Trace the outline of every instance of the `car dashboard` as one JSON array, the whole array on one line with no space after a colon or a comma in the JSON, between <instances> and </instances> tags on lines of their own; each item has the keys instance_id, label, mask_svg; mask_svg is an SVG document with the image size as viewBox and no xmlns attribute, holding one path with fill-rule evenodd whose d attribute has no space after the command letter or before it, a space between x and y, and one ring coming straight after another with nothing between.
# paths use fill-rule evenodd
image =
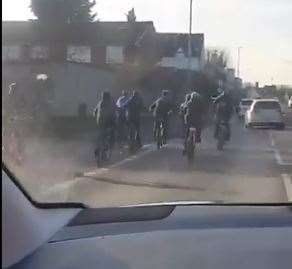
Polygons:
<instances>
[{"instance_id":1,"label":"car dashboard","mask_svg":"<svg viewBox=\"0 0 292 269\"><path fill-rule=\"evenodd\" d=\"M201 269L208 268L224 269L231 268L255 268L259 269L280 268L291 268L292 262L292 204L271 204L253 205L223 204L212 202L179 201L171 203L165 203L94 209L71 204L36 204L15 181L2 170L2 268L23 269L78 269L105 268L109 269L122 268L197 268Z\"/></svg>"},{"instance_id":2,"label":"car dashboard","mask_svg":"<svg viewBox=\"0 0 292 269\"><path fill-rule=\"evenodd\" d=\"M278 268L291 268L292 262L292 212L290 207L267 206L263 207L237 206L222 206L188 205L180 206L164 205L162 206L146 206L130 208L94 209L85 209L79 212L76 217L54 235L48 242L44 244L33 253L11 268L17 269L52 268L58 269L62 268L102 268L113 269L120 268L215 268L219 269L236 268L255 268L259 269Z\"/></svg>"}]
</instances>

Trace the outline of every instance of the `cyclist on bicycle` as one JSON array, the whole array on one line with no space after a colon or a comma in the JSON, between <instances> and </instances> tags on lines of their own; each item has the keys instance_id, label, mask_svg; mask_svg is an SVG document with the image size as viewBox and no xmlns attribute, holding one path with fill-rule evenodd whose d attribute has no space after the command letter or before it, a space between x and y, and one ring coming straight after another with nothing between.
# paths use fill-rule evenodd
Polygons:
<instances>
[{"instance_id":1,"label":"cyclist on bicycle","mask_svg":"<svg viewBox=\"0 0 292 269\"><path fill-rule=\"evenodd\" d=\"M221 122L225 122L223 123L226 124L227 130L227 141L229 141L231 136L230 124L229 123L233 113L233 103L231 95L229 91L225 90L212 102L215 106L215 128L214 137L217 138L220 125Z\"/></svg>"},{"instance_id":2,"label":"cyclist on bicycle","mask_svg":"<svg viewBox=\"0 0 292 269\"><path fill-rule=\"evenodd\" d=\"M201 134L204 120L205 108L204 102L201 95L198 93L194 91L191 95L190 99L186 105L185 108L184 113L186 129L185 130L185 134L184 149L183 154L185 154L186 150L186 145L187 139L189 135L190 127L195 127L196 129L196 141L197 143L201 143Z\"/></svg>"},{"instance_id":3,"label":"cyclist on bicycle","mask_svg":"<svg viewBox=\"0 0 292 269\"><path fill-rule=\"evenodd\" d=\"M185 115L187 104L191 99L191 94L186 94L185 99L185 100L180 106L179 110L179 114L181 117L182 121L182 125L183 131L182 130L183 137L185 136L186 128L185 119Z\"/></svg>"},{"instance_id":4,"label":"cyclist on bicycle","mask_svg":"<svg viewBox=\"0 0 292 269\"><path fill-rule=\"evenodd\" d=\"M132 129L135 133L135 139L139 148L142 146L140 132L140 123L141 113L144 108L144 105L143 100L139 92L134 90L132 95L129 100L125 103L126 111L126 118L130 129Z\"/></svg>"},{"instance_id":5,"label":"cyclist on bicycle","mask_svg":"<svg viewBox=\"0 0 292 269\"><path fill-rule=\"evenodd\" d=\"M167 137L168 129L168 119L170 114L173 110L173 105L170 99L170 95L168 90L163 90L162 92L162 96L157 99L150 107L150 111L154 112L153 113L154 119L154 131L153 129L154 134L154 138L155 140L157 136L157 132L160 126L161 121L162 122L164 127L164 131L165 137Z\"/></svg>"},{"instance_id":6,"label":"cyclist on bicycle","mask_svg":"<svg viewBox=\"0 0 292 269\"><path fill-rule=\"evenodd\" d=\"M128 125L127 127L126 110L126 104L130 97L129 96L128 92L124 90L122 93L122 96L119 97L116 103L117 109L117 132L119 143L120 143L126 140L127 135L127 131Z\"/></svg>"},{"instance_id":7,"label":"cyclist on bicycle","mask_svg":"<svg viewBox=\"0 0 292 269\"><path fill-rule=\"evenodd\" d=\"M103 147L105 142L106 141L104 140L108 138L107 136L109 135L109 139L110 147L112 148L114 144L114 136L115 122L116 116L115 118L116 107L110 93L106 91L105 90L102 94L101 101L99 102L94 110L94 116L96 119L96 121L98 129L98 138L99 142L103 143Z\"/></svg>"}]
</instances>

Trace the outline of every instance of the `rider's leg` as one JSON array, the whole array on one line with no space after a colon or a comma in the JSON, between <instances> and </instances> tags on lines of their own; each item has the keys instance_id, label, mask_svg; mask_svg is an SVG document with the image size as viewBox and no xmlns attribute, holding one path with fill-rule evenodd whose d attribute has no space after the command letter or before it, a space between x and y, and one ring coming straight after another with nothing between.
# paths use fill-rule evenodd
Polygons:
<instances>
[{"instance_id":1,"label":"rider's leg","mask_svg":"<svg viewBox=\"0 0 292 269\"><path fill-rule=\"evenodd\" d=\"M168 122L168 118L166 118L168 117L164 118L163 122L164 126L164 135L165 141L168 137L168 129L169 127Z\"/></svg>"},{"instance_id":2,"label":"rider's leg","mask_svg":"<svg viewBox=\"0 0 292 269\"><path fill-rule=\"evenodd\" d=\"M129 142L132 147L135 140L135 125L133 121L128 121L128 142Z\"/></svg>"},{"instance_id":3,"label":"rider's leg","mask_svg":"<svg viewBox=\"0 0 292 269\"><path fill-rule=\"evenodd\" d=\"M226 140L229 141L230 141L231 135L231 130L229 121L226 122L227 131L227 135Z\"/></svg>"},{"instance_id":4,"label":"rider's leg","mask_svg":"<svg viewBox=\"0 0 292 269\"><path fill-rule=\"evenodd\" d=\"M117 121L116 130L117 128L117 141L120 146L122 142L122 132L123 132L122 128L122 124L119 118Z\"/></svg>"},{"instance_id":5,"label":"rider's leg","mask_svg":"<svg viewBox=\"0 0 292 269\"><path fill-rule=\"evenodd\" d=\"M110 130L110 145L111 149L113 149L115 144L115 142L116 136L115 138L116 132L116 127L114 123L115 122L111 122L107 128L111 129ZM107 133L107 129L104 130L105 134L103 135L107 136L108 135ZM104 140L105 142L107 138L105 136Z\"/></svg>"},{"instance_id":6,"label":"rider's leg","mask_svg":"<svg viewBox=\"0 0 292 269\"><path fill-rule=\"evenodd\" d=\"M186 124L185 127L184 143L183 155L186 153L187 143L188 138L190 129L189 127L190 126Z\"/></svg>"},{"instance_id":7,"label":"rider's leg","mask_svg":"<svg viewBox=\"0 0 292 269\"><path fill-rule=\"evenodd\" d=\"M140 132L141 131L140 128L140 120L137 120L135 124L136 136L136 140L139 147L142 147Z\"/></svg>"},{"instance_id":8,"label":"rider's leg","mask_svg":"<svg viewBox=\"0 0 292 269\"><path fill-rule=\"evenodd\" d=\"M198 124L196 127L196 143L201 143L201 136L202 128L201 124Z\"/></svg>"},{"instance_id":9,"label":"rider's leg","mask_svg":"<svg viewBox=\"0 0 292 269\"><path fill-rule=\"evenodd\" d=\"M154 120L153 131L153 135L155 141L157 137L157 132L159 125L159 121L156 117Z\"/></svg>"},{"instance_id":10,"label":"rider's leg","mask_svg":"<svg viewBox=\"0 0 292 269\"><path fill-rule=\"evenodd\" d=\"M214 138L217 138L218 136L220 121L218 120L217 119L215 123Z\"/></svg>"}]
</instances>

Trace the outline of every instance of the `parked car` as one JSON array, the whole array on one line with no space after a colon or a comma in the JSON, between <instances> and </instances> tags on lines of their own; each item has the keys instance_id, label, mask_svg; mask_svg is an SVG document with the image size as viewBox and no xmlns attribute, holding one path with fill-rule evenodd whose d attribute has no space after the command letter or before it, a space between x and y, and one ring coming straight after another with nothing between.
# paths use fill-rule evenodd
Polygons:
<instances>
[{"instance_id":1,"label":"parked car","mask_svg":"<svg viewBox=\"0 0 292 269\"><path fill-rule=\"evenodd\" d=\"M275 127L279 129L283 129L285 128L285 124L283 119L283 115L281 107L280 102L274 99L260 99L258 100L254 100L254 101L249 110L246 112L245 117L245 125L247 128L254 127Z\"/></svg>"},{"instance_id":2,"label":"parked car","mask_svg":"<svg viewBox=\"0 0 292 269\"><path fill-rule=\"evenodd\" d=\"M292 108L292 96L290 96L288 103L288 108Z\"/></svg>"},{"instance_id":3,"label":"parked car","mask_svg":"<svg viewBox=\"0 0 292 269\"><path fill-rule=\"evenodd\" d=\"M253 102L253 99L242 99L239 105L238 114L239 118L244 119L246 111L249 109Z\"/></svg>"}]
</instances>

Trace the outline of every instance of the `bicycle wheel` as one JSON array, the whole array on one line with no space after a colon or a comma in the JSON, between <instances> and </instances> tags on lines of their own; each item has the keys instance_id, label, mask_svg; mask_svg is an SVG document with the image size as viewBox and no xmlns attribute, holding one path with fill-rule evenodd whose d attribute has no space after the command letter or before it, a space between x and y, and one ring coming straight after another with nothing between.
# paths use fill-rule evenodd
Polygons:
<instances>
[{"instance_id":1,"label":"bicycle wheel","mask_svg":"<svg viewBox=\"0 0 292 269\"><path fill-rule=\"evenodd\" d=\"M162 145L166 145L167 144L166 135L165 129L163 126L162 131L162 135L161 133L162 141Z\"/></svg>"},{"instance_id":2,"label":"bicycle wheel","mask_svg":"<svg viewBox=\"0 0 292 269\"><path fill-rule=\"evenodd\" d=\"M104 149L103 154L103 163L109 162L109 161L111 158L112 151L110 147L108 146Z\"/></svg>"},{"instance_id":3,"label":"bicycle wheel","mask_svg":"<svg viewBox=\"0 0 292 269\"><path fill-rule=\"evenodd\" d=\"M100 149L96 149L94 153L95 157L95 159L97 167L101 167L103 162L102 159L102 153Z\"/></svg>"},{"instance_id":4,"label":"bicycle wheel","mask_svg":"<svg viewBox=\"0 0 292 269\"><path fill-rule=\"evenodd\" d=\"M187 142L187 157L189 161L193 161L194 157L195 150L195 146L193 134L190 132Z\"/></svg>"},{"instance_id":5,"label":"bicycle wheel","mask_svg":"<svg viewBox=\"0 0 292 269\"><path fill-rule=\"evenodd\" d=\"M130 154L134 153L135 149L135 132L132 126L131 126L129 130L128 148Z\"/></svg>"},{"instance_id":6,"label":"bicycle wheel","mask_svg":"<svg viewBox=\"0 0 292 269\"><path fill-rule=\"evenodd\" d=\"M221 128L220 128L218 136L217 145L217 150L222 151L224 146L225 139L225 135Z\"/></svg>"},{"instance_id":7,"label":"bicycle wheel","mask_svg":"<svg viewBox=\"0 0 292 269\"><path fill-rule=\"evenodd\" d=\"M158 131L157 132L157 149L159 150L162 146L162 129L160 124Z\"/></svg>"}]
</instances>

